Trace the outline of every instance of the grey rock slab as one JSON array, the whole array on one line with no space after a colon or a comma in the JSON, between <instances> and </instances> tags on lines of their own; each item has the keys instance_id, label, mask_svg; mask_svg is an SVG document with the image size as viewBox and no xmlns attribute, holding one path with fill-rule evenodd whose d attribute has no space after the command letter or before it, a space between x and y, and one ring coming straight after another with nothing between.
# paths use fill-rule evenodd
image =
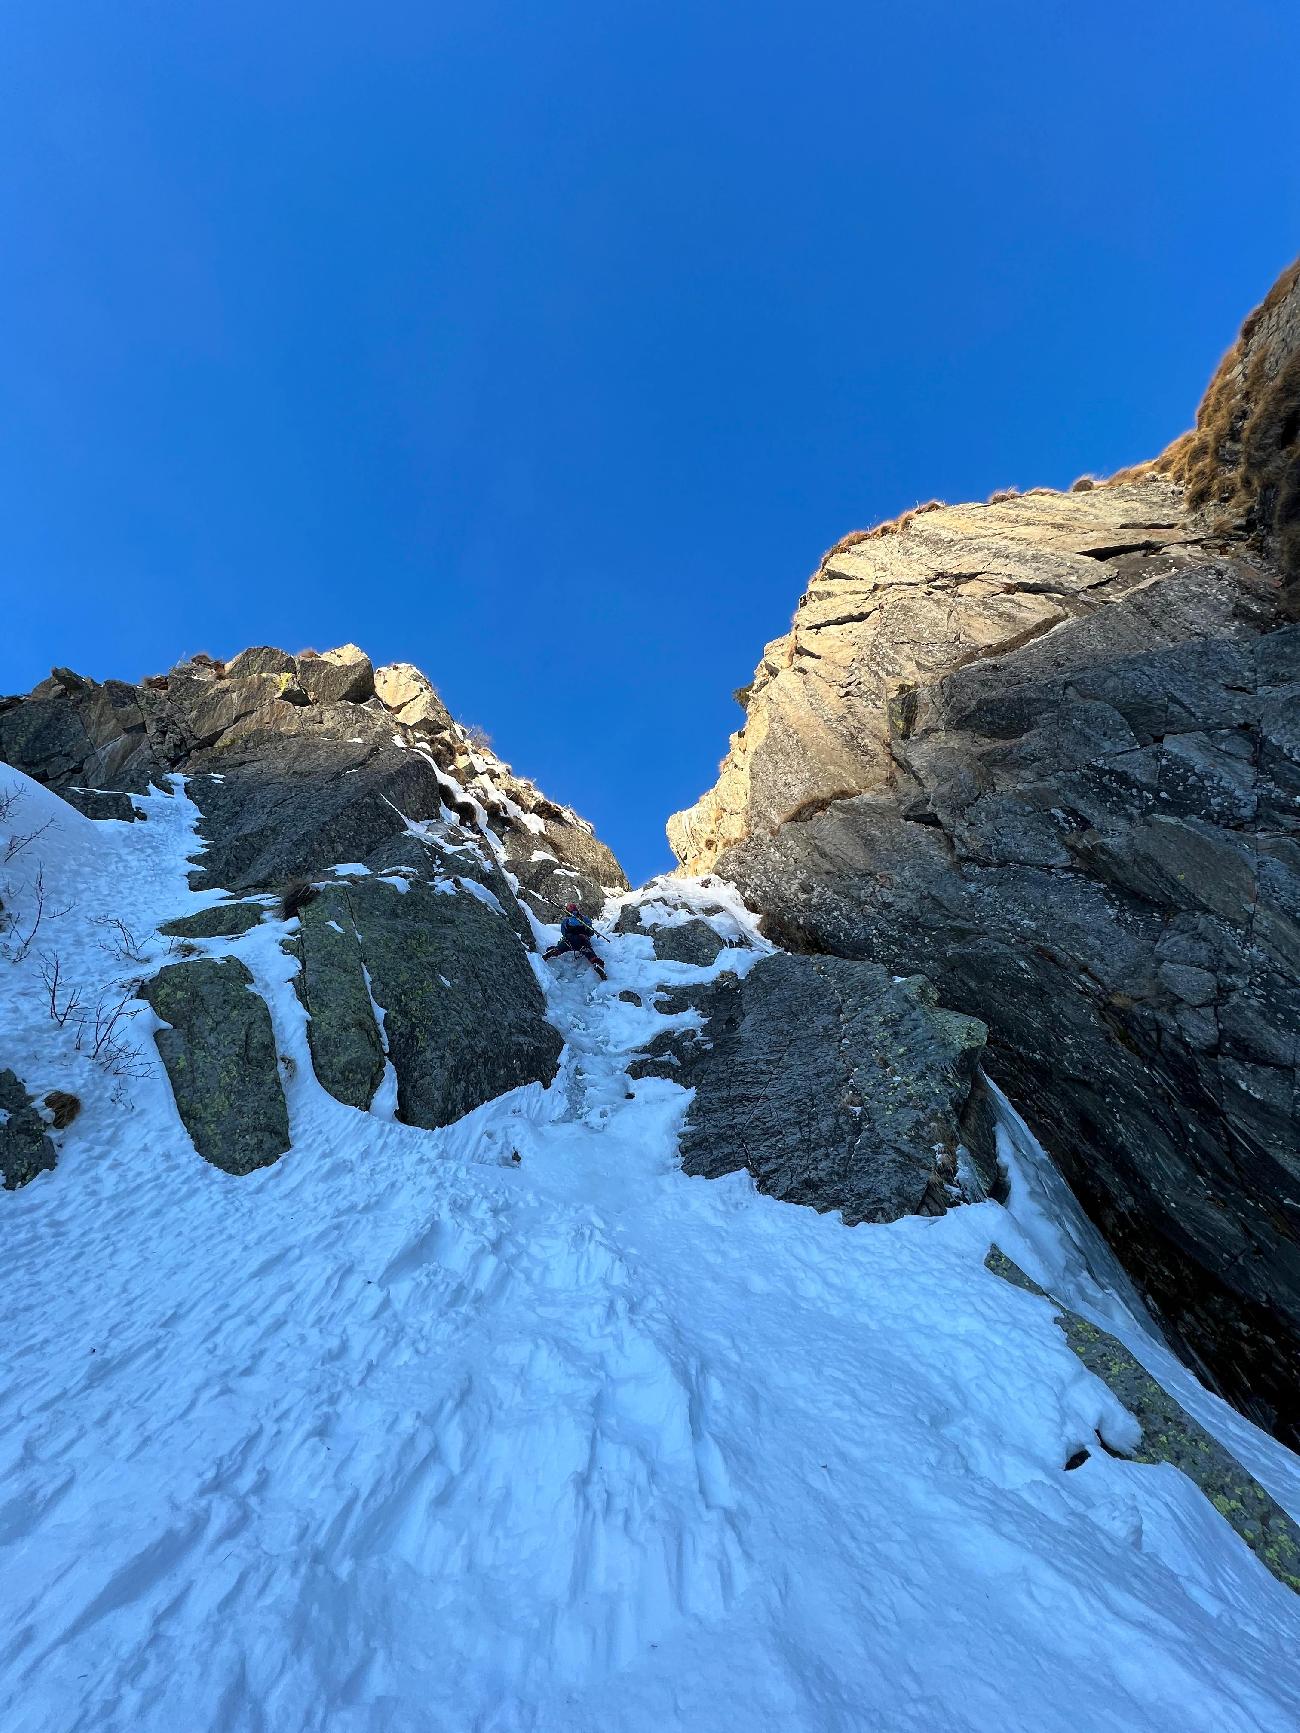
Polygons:
<instances>
[{"instance_id":1,"label":"grey rock slab","mask_svg":"<svg viewBox=\"0 0 1300 1733\"><path fill-rule=\"evenodd\" d=\"M538 859L516 855L506 855L504 869L516 878L522 892L528 892L530 905L541 920L551 923L558 921L568 903L574 902L586 918L594 921L602 911L606 898L605 890L588 876L554 858Z\"/></svg>"},{"instance_id":2,"label":"grey rock slab","mask_svg":"<svg viewBox=\"0 0 1300 1733\"><path fill-rule=\"evenodd\" d=\"M1190 965L1167 962L1160 965L1159 974L1162 981L1174 996L1191 1006L1197 1007L1211 1004L1218 995L1218 980L1212 971Z\"/></svg>"},{"instance_id":3,"label":"grey rock slab","mask_svg":"<svg viewBox=\"0 0 1300 1733\"><path fill-rule=\"evenodd\" d=\"M538 833L527 829L521 836L517 830L508 832L508 845L513 854L529 855L536 850L547 850L554 854L562 866L573 868L589 884L617 892L629 889L627 877L614 855L595 835L584 822L553 816L562 809L552 809L552 816L546 817L544 832Z\"/></svg>"},{"instance_id":4,"label":"grey rock slab","mask_svg":"<svg viewBox=\"0 0 1300 1733\"><path fill-rule=\"evenodd\" d=\"M313 704L362 703L374 694L375 687L373 667L365 653L352 644L314 656L299 656L296 660L297 682Z\"/></svg>"},{"instance_id":5,"label":"grey rock slab","mask_svg":"<svg viewBox=\"0 0 1300 1733\"><path fill-rule=\"evenodd\" d=\"M405 833L405 819L436 818L441 808L437 771L416 753L341 739L333 732L318 731L257 737L206 761L222 778L195 776L188 787L202 814L200 831L208 846L195 860L193 888L274 889L293 877L310 876L336 864L365 860L377 847Z\"/></svg>"},{"instance_id":6,"label":"grey rock slab","mask_svg":"<svg viewBox=\"0 0 1300 1733\"><path fill-rule=\"evenodd\" d=\"M308 1037L314 1072L324 1088L338 1100L362 1110L369 1107L383 1075L385 1059L383 1039L375 1018L365 976L362 946L353 921L353 885L326 886L319 896L301 909L298 942L301 965L297 989L309 1016Z\"/></svg>"},{"instance_id":7,"label":"grey rock slab","mask_svg":"<svg viewBox=\"0 0 1300 1733\"><path fill-rule=\"evenodd\" d=\"M156 1031L155 1040L170 1081L180 1116L200 1156L230 1174L242 1175L272 1163L290 1147L289 1126L270 1015L264 1002L252 989L252 976L242 962L232 957L217 961L205 960L168 965L143 985L142 994L167 1026Z\"/></svg>"},{"instance_id":8,"label":"grey rock slab","mask_svg":"<svg viewBox=\"0 0 1300 1733\"><path fill-rule=\"evenodd\" d=\"M373 878L349 886L350 911L377 1003L384 1009L389 1054L398 1080L398 1116L403 1122L430 1128L450 1123L485 1102L528 1081L551 1082L557 1069L562 1040L545 1016L545 1001L520 940L506 919L468 891L445 892L415 881L405 892ZM313 990L310 969L306 980L309 1000Z\"/></svg>"},{"instance_id":9,"label":"grey rock slab","mask_svg":"<svg viewBox=\"0 0 1300 1733\"><path fill-rule=\"evenodd\" d=\"M876 964L778 954L760 961L742 979L727 971L713 983L673 994L673 1010L690 1005L704 1017L704 1028L663 1031L629 1075L665 1075L696 1091L679 1140L684 1171L713 1178L746 1167L761 1190L791 1202L841 1212L846 1223L890 1221L908 1213L938 1214L949 1205L962 1121L986 1034L980 1022L936 1008L927 982L895 982Z\"/></svg>"},{"instance_id":10,"label":"grey rock slab","mask_svg":"<svg viewBox=\"0 0 1300 1733\"><path fill-rule=\"evenodd\" d=\"M478 884L487 891L528 950L536 949L531 928L501 866L478 832L456 828L439 837L430 826L421 836L406 832L386 842L366 857L365 862L376 874L395 873L431 881L440 879L458 890L466 883Z\"/></svg>"},{"instance_id":11,"label":"grey rock slab","mask_svg":"<svg viewBox=\"0 0 1300 1733\"><path fill-rule=\"evenodd\" d=\"M196 939L240 936L261 922L266 912L264 906L254 901L239 901L216 904L160 924L158 931L165 936Z\"/></svg>"}]
</instances>

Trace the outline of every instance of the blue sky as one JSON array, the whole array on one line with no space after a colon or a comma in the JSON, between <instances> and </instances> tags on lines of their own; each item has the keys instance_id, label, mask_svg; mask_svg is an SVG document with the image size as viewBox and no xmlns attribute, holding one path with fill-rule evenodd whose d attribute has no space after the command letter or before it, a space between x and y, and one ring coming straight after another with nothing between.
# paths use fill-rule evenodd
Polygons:
<instances>
[{"instance_id":1,"label":"blue sky","mask_svg":"<svg viewBox=\"0 0 1300 1733\"><path fill-rule=\"evenodd\" d=\"M0 571L3 590L0 691L25 691L57 661L98 677L140 678L193 651L360 642L376 660L416 661L463 719L487 726L503 756L588 814L638 879L668 863L662 820L709 785L763 642L784 630L805 577L836 537L929 497L981 498L1000 485L1060 484L1152 454L1189 422L1204 381L1244 315L1300 247L1300 154L1294 138L1300 11L1294 4L827 4L495 3L13 0L0 47Z\"/></svg>"}]
</instances>

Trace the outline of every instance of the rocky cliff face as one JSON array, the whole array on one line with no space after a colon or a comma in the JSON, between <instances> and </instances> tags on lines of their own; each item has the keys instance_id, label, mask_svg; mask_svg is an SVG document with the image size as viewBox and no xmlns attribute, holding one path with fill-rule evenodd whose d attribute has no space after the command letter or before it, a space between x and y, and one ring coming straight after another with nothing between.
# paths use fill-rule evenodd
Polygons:
<instances>
[{"instance_id":1,"label":"rocky cliff face","mask_svg":"<svg viewBox=\"0 0 1300 1733\"><path fill-rule=\"evenodd\" d=\"M432 1131L523 1085L554 1080L563 1049L535 963L534 918L552 923L571 899L596 916L627 883L611 854L574 813L548 800L454 722L426 678L408 664L375 669L353 645L318 656L251 648L226 665L198 657L136 687L89 681L64 670L0 710L0 753L98 819L159 822L162 801L147 789L183 789L183 830L197 808L201 851L189 855L191 900L171 890L155 931L129 937L133 980L114 986L123 1006L142 999L159 1019L154 1038L180 1119L200 1155L235 1176L275 1163L293 1144L291 1028L300 1016L314 1081L339 1103ZM645 952L678 977L644 1012L653 1030L628 1076L668 1075L696 1092L680 1146L687 1171L715 1177L747 1166L762 1190L861 1222L942 1212L996 1183L992 1139L973 1106L983 1024L939 1009L927 982L892 983L876 965L767 954L728 887L696 887L690 897L660 885L618 903L618 954ZM56 1156L43 1120L33 1107L0 1162L5 1185L20 1186Z\"/></svg>"},{"instance_id":2,"label":"rocky cliff face","mask_svg":"<svg viewBox=\"0 0 1300 1733\"><path fill-rule=\"evenodd\" d=\"M138 686L92 682L61 668L26 697L0 700L0 757L96 818L143 819L136 796L179 775L201 814L190 888L208 893L201 908L176 911L155 936L132 935L133 960L144 964L164 944L173 958L138 987L162 1022L156 1040L184 1124L201 1155L239 1175L274 1161L290 1147L290 1126L271 1020L244 959L267 937L292 955L295 990L308 1013L311 1060L321 1085L339 1100L432 1129L521 1084L553 1079L562 1047L528 956L535 943L526 907L548 921L570 897L596 907L628 883L614 858L576 813L547 799L453 721L427 679L408 664L375 669L360 650L347 646L318 656L253 647L224 665L200 656ZM5 1183L18 1185L54 1156L38 1120L36 1142L4 1161Z\"/></svg>"},{"instance_id":3,"label":"rocky cliff face","mask_svg":"<svg viewBox=\"0 0 1300 1733\"><path fill-rule=\"evenodd\" d=\"M671 844L689 872L714 870L734 881L783 945L930 975L947 1004L989 1025L988 1065L1046 1140L1186 1355L1243 1409L1294 1442L1300 1435L1300 1172L1296 1119L1300 1015L1300 630L1294 625L1295 515L1300 494L1300 272L1292 270L1248 323L1209 392L1195 431L1146 469L1065 495L1041 489L980 505L928 507L836 546L813 575L789 633L766 647L716 787L668 825Z\"/></svg>"},{"instance_id":4,"label":"rocky cliff face","mask_svg":"<svg viewBox=\"0 0 1300 1733\"><path fill-rule=\"evenodd\" d=\"M25 697L0 698L0 758L49 786L93 817L133 817L131 795L177 771L193 778L207 847L194 884L236 890L271 889L340 861L363 860L380 844L408 833L409 821L456 820L472 828L483 822L498 841L501 862L521 868L522 880L549 915L548 888L562 901L628 887L617 861L576 813L549 800L455 723L426 677L408 663L374 669L364 653L352 645L294 657L272 647L249 648L227 664L199 656L136 686L116 681L97 683L60 668Z\"/></svg>"}]
</instances>

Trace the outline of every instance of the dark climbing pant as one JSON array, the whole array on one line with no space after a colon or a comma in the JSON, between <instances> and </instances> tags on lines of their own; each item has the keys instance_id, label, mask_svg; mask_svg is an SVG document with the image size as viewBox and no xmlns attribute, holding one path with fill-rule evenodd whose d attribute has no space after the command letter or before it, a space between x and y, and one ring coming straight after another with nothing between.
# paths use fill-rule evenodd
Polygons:
<instances>
[{"instance_id":1,"label":"dark climbing pant","mask_svg":"<svg viewBox=\"0 0 1300 1733\"><path fill-rule=\"evenodd\" d=\"M587 939L571 939L564 937L544 953L545 960L550 960L568 953L580 956L592 966L600 976L604 974L604 966Z\"/></svg>"}]
</instances>

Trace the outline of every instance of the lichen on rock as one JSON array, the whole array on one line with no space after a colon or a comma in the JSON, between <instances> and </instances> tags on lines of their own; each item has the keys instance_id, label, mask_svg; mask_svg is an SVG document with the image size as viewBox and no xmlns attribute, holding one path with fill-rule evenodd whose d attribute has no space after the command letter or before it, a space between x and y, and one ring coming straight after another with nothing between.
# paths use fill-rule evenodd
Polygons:
<instances>
[{"instance_id":1,"label":"lichen on rock","mask_svg":"<svg viewBox=\"0 0 1300 1733\"><path fill-rule=\"evenodd\" d=\"M142 994L166 1026L156 1030L155 1040L170 1080L178 1111L199 1155L230 1174L242 1175L273 1162L290 1147L289 1125L271 1020L266 1004L254 990L251 973L237 957L170 964L144 984Z\"/></svg>"},{"instance_id":2,"label":"lichen on rock","mask_svg":"<svg viewBox=\"0 0 1300 1733\"><path fill-rule=\"evenodd\" d=\"M1300 1594L1300 1528L1246 1469L1166 1392L1117 1338L1052 1300L1056 1322L1073 1352L1118 1398L1140 1426L1141 1442L1121 1450L1110 1440L1103 1440L1104 1449L1138 1463L1172 1465L1193 1481L1274 1576L1291 1590ZM1045 1298L1052 1298L995 1245L985 1258L986 1268L1005 1281Z\"/></svg>"}]
</instances>

